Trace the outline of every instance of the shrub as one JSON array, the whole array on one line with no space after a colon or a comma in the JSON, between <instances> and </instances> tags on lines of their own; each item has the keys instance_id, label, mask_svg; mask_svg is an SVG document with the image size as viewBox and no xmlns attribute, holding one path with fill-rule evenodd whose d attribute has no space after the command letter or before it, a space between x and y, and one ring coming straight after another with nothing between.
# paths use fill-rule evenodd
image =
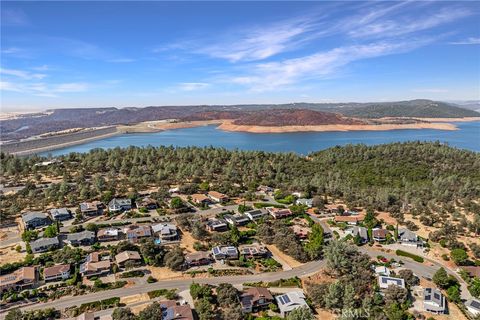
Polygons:
<instances>
[{"instance_id":1,"label":"shrub","mask_svg":"<svg viewBox=\"0 0 480 320\"><path fill-rule=\"evenodd\" d=\"M147 279L147 283L154 283L158 281L157 279L152 276L149 276Z\"/></svg>"},{"instance_id":2,"label":"shrub","mask_svg":"<svg viewBox=\"0 0 480 320\"><path fill-rule=\"evenodd\" d=\"M401 250L396 250L396 255L401 256L409 257L410 258L417 262L422 263L424 262L424 258L414 254Z\"/></svg>"}]
</instances>

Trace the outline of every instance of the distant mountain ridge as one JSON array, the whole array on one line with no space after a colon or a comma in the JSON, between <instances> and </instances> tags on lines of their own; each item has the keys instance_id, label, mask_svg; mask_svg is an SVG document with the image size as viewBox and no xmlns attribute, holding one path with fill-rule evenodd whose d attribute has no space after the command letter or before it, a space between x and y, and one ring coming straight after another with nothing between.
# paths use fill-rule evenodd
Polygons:
<instances>
[{"instance_id":1,"label":"distant mountain ridge","mask_svg":"<svg viewBox=\"0 0 480 320\"><path fill-rule=\"evenodd\" d=\"M368 103L296 103L282 104L218 105L176 106L150 106L142 108L116 108L112 107L100 108L80 108L47 110L47 112L27 115L13 119L9 119L0 121L0 137L2 141L23 139L29 137L49 132L60 131L75 128L87 128L104 126L125 125L154 120L175 119L205 120L207 113L218 118L220 113L227 119L237 119L238 124L278 123L276 125L297 125L291 123L300 123L305 126L309 123L326 124L330 121L339 121L339 116L370 119L386 117L450 118L465 117L480 117L480 113L473 110L462 108L453 104L428 100L411 100L411 101ZM294 116L285 111L270 112L277 109L283 109L304 110ZM336 114L335 116L315 114L308 114L306 110L326 112ZM261 112L259 116L251 116L252 111ZM302 117L302 112L306 114ZM310 116L314 120L309 120Z\"/></svg>"}]
</instances>

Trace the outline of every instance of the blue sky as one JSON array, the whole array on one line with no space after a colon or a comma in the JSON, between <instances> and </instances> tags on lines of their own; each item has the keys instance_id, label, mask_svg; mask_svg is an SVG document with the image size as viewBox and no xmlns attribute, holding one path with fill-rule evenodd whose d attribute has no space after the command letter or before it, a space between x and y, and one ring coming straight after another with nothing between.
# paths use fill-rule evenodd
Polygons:
<instances>
[{"instance_id":1,"label":"blue sky","mask_svg":"<svg viewBox=\"0 0 480 320\"><path fill-rule=\"evenodd\" d=\"M378 101L426 98L441 100L463 100L480 99L480 2L174 2L7 2L1 1L1 91L2 111L20 111L67 107L140 107L150 105L265 103L351 101Z\"/></svg>"}]
</instances>

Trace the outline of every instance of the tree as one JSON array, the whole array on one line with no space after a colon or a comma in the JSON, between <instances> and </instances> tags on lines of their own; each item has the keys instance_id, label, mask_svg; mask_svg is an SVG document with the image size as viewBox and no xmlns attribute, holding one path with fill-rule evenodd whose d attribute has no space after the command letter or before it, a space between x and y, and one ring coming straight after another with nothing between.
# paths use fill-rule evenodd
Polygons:
<instances>
[{"instance_id":1,"label":"tree","mask_svg":"<svg viewBox=\"0 0 480 320\"><path fill-rule=\"evenodd\" d=\"M305 250L306 252L312 260L317 259L321 256L324 242L324 231L321 225L319 224L315 224L312 226L312 230L308 237L309 242L305 244Z\"/></svg>"},{"instance_id":2,"label":"tree","mask_svg":"<svg viewBox=\"0 0 480 320\"><path fill-rule=\"evenodd\" d=\"M285 319L288 320L314 320L315 318L311 310L308 306L301 306L303 307L296 308L289 312Z\"/></svg>"},{"instance_id":3,"label":"tree","mask_svg":"<svg viewBox=\"0 0 480 320\"><path fill-rule=\"evenodd\" d=\"M133 313L130 308L117 308L113 311L112 315L112 319L115 320L136 320L136 316Z\"/></svg>"},{"instance_id":4,"label":"tree","mask_svg":"<svg viewBox=\"0 0 480 320\"><path fill-rule=\"evenodd\" d=\"M450 284L449 277L446 271L442 266L439 270L437 270L432 279L434 283L438 286L443 289L446 289Z\"/></svg>"},{"instance_id":5,"label":"tree","mask_svg":"<svg viewBox=\"0 0 480 320\"><path fill-rule=\"evenodd\" d=\"M205 228L205 227L200 221L196 221L193 225L191 233L193 238L199 240L205 240L205 239L208 235L208 233Z\"/></svg>"},{"instance_id":6,"label":"tree","mask_svg":"<svg viewBox=\"0 0 480 320\"><path fill-rule=\"evenodd\" d=\"M351 256L356 252L356 248L353 247L343 241L334 241L329 242L324 249L324 255L327 261L327 266L331 272L340 276L348 273L351 267Z\"/></svg>"},{"instance_id":7,"label":"tree","mask_svg":"<svg viewBox=\"0 0 480 320\"><path fill-rule=\"evenodd\" d=\"M10 310L6 316L5 315L5 320L19 320L23 319L23 314L21 310L17 308Z\"/></svg>"},{"instance_id":8,"label":"tree","mask_svg":"<svg viewBox=\"0 0 480 320\"><path fill-rule=\"evenodd\" d=\"M176 271L181 270L184 268L185 259L184 256L183 251L180 247L176 247L171 250L165 254L164 261L166 266L171 269Z\"/></svg>"},{"instance_id":9,"label":"tree","mask_svg":"<svg viewBox=\"0 0 480 320\"><path fill-rule=\"evenodd\" d=\"M326 293L324 297L325 307L328 309L342 309L343 307L343 288L342 284L338 281L332 283L328 286L328 290Z\"/></svg>"},{"instance_id":10,"label":"tree","mask_svg":"<svg viewBox=\"0 0 480 320\"><path fill-rule=\"evenodd\" d=\"M53 224L45 228L43 235L44 237L48 238L52 238L58 236L57 227Z\"/></svg>"},{"instance_id":11,"label":"tree","mask_svg":"<svg viewBox=\"0 0 480 320\"><path fill-rule=\"evenodd\" d=\"M183 207L185 205L183 201L180 197L174 197L171 199L170 206L173 209L179 209Z\"/></svg>"},{"instance_id":12,"label":"tree","mask_svg":"<svg viewBox=\"0 0 480 320\"><path fill-rule=\"evenodd\" d=\"M158 302L154 302L148 306L138 314L138 320L144 320L159 319L159 320L163 319L163 312L161 306Z\"/></svg>"},{"instance_id":13,"label":"tree","mask_svg":"<svg viewBox=\"0 0 480 320\"><path fill-rule=\"evenodd\" d=\"M387 289L385 291L384 300L386 305L388 306L392 304L397 303L403 306L407 303L408 299L408 290L399 286L395 285L389 285Z\"/></svg>"},{"instance_id":14,"label":"tree","mask_svg":"<svg viewBox=\"0 0 480 320\"><path fill-rule=\"evenodd\" d=\"M319 196L314 196L312 200L312 206L315 207L319 208L323 208L325 204L325 202L323 198Z\"/></svg>"},{"instance_id":15,"label":"tree","mask_svg":"<svg viewBox=\"0 0 480 320\"><path fill-rule=\"evenodd\" d=\"M198 299L206 298L207 299L211 299L213 295L212 288L208 285L203 285L196 283L192 283L190 286L190 293L193 299L197 300Z\"/></svg>"},{"instance_id":16,"label":"tree","mask_svg":"<svg viewBox=\"0 0 480 320\"><path fill-rule=\"evenodd\" d=\"M214 319L216 315L214 311L213 310L213 306L211 302L207 299L206 298L202 298L202 299L196 301L195 304L195 310L196 310L200 320L210 320Z\"/></svg>"},{"instance_id":17,"label":"tree","mask_svg":"<svg viewBox=\"0 0 480 320\"><path fill-rule=\"evenodd\" d=\"M164 259L166 251L164 246L159 246L155 244L153 238L143 239L140 243L140 252L146 264L154 266L164 266Z\"/></svg>"},{"instance_id":18,"label":"tree","mask_svg":"<svg viewBox=\"0 0 480 320\"><path fill-rule=\"evenodd\" d=\"M399 271L398 276L404 280L408 287L411 287L419 284L419 278L415 276L411 270L407 269L403 269Z\"/></svg>"},{"instance_id":19,"label":"tree","mask_svg":"<svg viewBox=\"0 0 480 320\"><path fill-rule=\"evenodd\" d=\"M476 277L474 277L471 281L469 286L468 289L471 294L475 297L480 298L480 278Z\"/></svg>"},{"instance_id":20,"label":"tree","mask_svg":"<svg viewBox=\"0 0 480 320\"><path fill-rule=\"evenodd\" d=\"M240 320L244 319L244 315L241 307L238 303L227 307L222 308L221 318L224 320Z\"/></svg>"},{"instance_id":21,"label":"tree","mask_svg":"<svg viewBox=\"0 0 480 320\"><path fill-rule=\"evenodd\" d=\"M240 233L238 229L234 224L231 228L230 233L230 240L233 245L237 246L239 243L241 238Z\"/></svg>"},{"instance_id":22,"label":"tree","mask_svg":"<svg viewBox=\"0 0 480 320\"><path fill-rule=\"evenodd\" d=\"M449 300L453 302L457 303L461 301L461 297L459 287L457 286L452 286L447 289L447 295Z\"/></svg>"},{"instance_id":23,"label":"tree","mask_svg":"<svg viewBox=\"0 0 480 320\"><path fill-rule=\"evenodd\" d=\"M464 249L458 248L457 249L453 249L451 252L451 257L454 262L458 265L465 265L468 260L468 255Z\"/></svg>"},{"instance_id":24,"label":"tree","mask_svg":"<svg viewBox=\"0 0 480 320\"><path fill-rule=\"evenodd\" d=\"M229 283L220 283L216 289L217 296L217 300L221 306L232 306L236 304L238 304L239 300L238 299L238 290Z\"/></svg>"},{"instance_id":25,"label":"tree","mask_svg":"<svg viewBox=\"0 0 480 320\"><path fill-rule=\"evenodd\" d=\"M34 230L25 230L22 234L22 240L25 242L30 242L36 240L38 237L38 231Z\"/></svg>"},{"instance_id":26,"label":"tree","mask_svg":"<svg viewBox=\"0 0 480 320\"><path fill-rule=\"evenodd\" d=\"M85 228L87 230L93 232L97 232L99 228L98 227L95 223L88 223Z\"/></svg>"}]
</instances>

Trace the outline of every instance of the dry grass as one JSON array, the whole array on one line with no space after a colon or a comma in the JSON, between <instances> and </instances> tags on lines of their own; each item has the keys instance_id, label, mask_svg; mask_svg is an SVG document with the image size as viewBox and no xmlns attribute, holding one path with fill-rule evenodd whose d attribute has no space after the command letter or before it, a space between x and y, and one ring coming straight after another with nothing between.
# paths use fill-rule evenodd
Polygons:
<instances>
[{"instance_id":1,"label":"dry grass","mask_svg":"<svg viewBox=\"0 0 480 320\"><path fill-rule=\"evenodd\" d=\"M181 272L177 271L173 271L168 268L164 267L160 267L148 266L147 269L151 272L151 276L157 279L158 280L173 279L177 279L186 278L188 277Z\"/></svg>"},{"instance_id":2,"label":"dry grass","mask_svg":"<svg viewBox=\"0 0 480 320\"><path fill-rule=\"evenodd\" d=\"M1 249L0 251L1 263L3 264L17 262L23 261L26 255L25 251L21 252L17 252L14 247L18 246L16 244Z\"/></svg>"},{"instance_id":3,"label":"dry grass","mask_svg":"<svg viewBox=\"0 0 480 320\"><path fill-rule=\"evenodd\" d=\"M127 305L141 302L145 302L150 301L150 299L147 293L141 293L143 294L138 294L129 296L121 297L120 299L120 303L123 303Z\"/></svg>"},{"instance_id":4,"label":"dry grass","mask_svg":"<svg viewBox=\"0 0 480 320\"><path fill-rule=\"evenodd\" d=\"M285 254L278 249L275 245L267 245L267 248L271 251L273 255L278 257L281 259L286 263L292 268L298 267L302 265L302 263L293 258L286 254Z\"/></svg>"}]
</instances>

